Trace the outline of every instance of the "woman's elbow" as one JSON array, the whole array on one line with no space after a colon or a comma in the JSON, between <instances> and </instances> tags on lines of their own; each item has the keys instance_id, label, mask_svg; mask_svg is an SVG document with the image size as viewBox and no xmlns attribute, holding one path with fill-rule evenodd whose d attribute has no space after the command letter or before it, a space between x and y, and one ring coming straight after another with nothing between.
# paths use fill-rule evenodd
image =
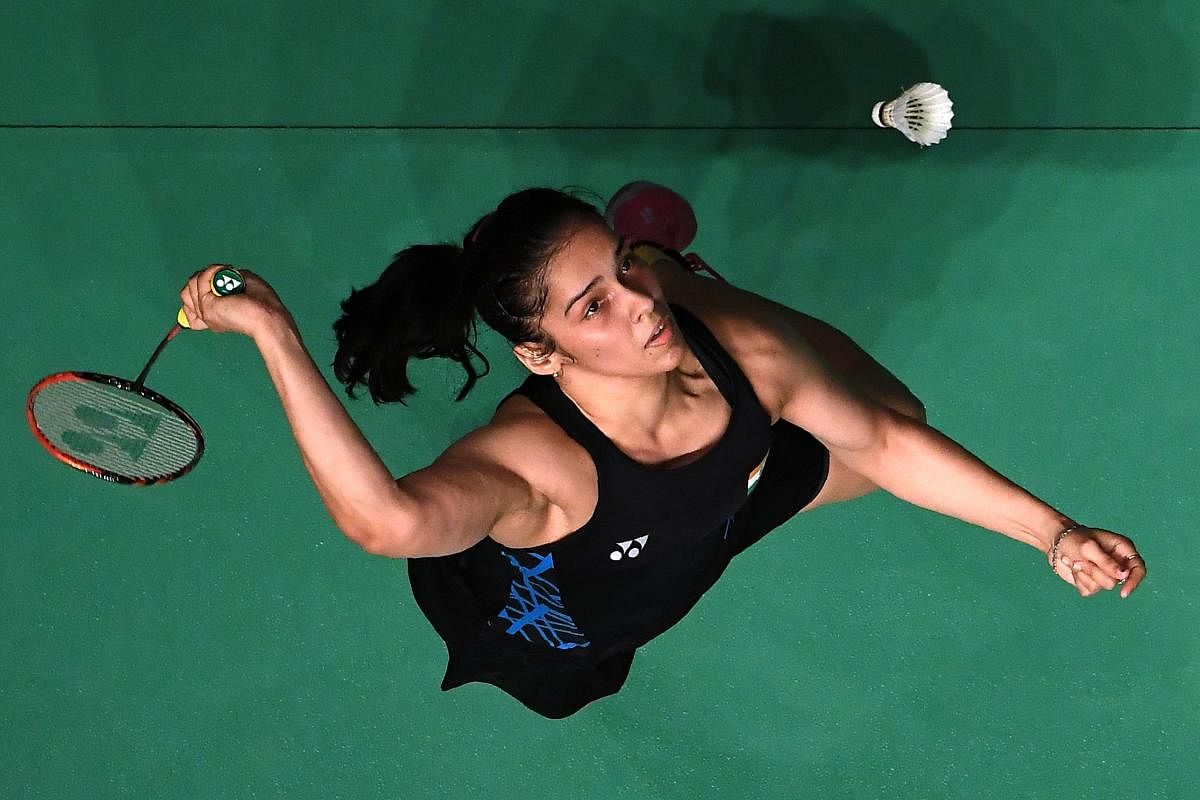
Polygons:
<instances>
[{"instance_id":1,"label":"woman's elbow","mask_svg":"<svg viewBox=\"0 0 1200 800\"><path fill-rule=\"evenodd\" d=\"M475 534L476 529L490 530L491 526L473 523L434 503L413 501L388 507L385 511L369 514L356 514L344 523L338 521L339 527L345 535L369 554L392 558L418 558L442 556L464 551L485 538L486 534Z\"/></svg>"},{"instance_id":2,"label":"woman's elbow","mask_svg":"<svg viewBox=\"0 0 1200 800\"><path fill-rule=\"evenodd\" d=\"M392 514L387 520L335 520L344 536L355 543L368 554L391 558L407 558L415 555L410 530L411 526L403 520L396 519Z\"/></svg>"},{"instance_id":3,"label":"woman's elbow","mask_svg":"<svg viewBox=\"0 0 1200 800\"><path fill-rule=\"evenodd\" d=\"M413 555L410 549L406 547L403 541L394 536L380 535L352 537L364 552L372 555L391 558L409 558Z\"/></svg>"}]
</instances>

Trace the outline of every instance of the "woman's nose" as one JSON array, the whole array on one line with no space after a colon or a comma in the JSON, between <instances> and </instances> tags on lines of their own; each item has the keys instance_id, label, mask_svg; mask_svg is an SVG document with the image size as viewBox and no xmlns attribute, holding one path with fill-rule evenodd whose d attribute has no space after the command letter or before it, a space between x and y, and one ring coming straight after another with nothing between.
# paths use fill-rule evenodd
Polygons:
<instances>
[{"instance_id":1,"label":"woman's nose","mask_svg":"<svg viewBox=\"0 0 1200 800\"><path fill-rule=\"evenodd\" d=\"M627 290L630 296L630 311L631 317L634 322L639 322L649 314L651 313L654 307L654 300L652 296L636 287L631 287Z\"/></svg>"}]
</instances>

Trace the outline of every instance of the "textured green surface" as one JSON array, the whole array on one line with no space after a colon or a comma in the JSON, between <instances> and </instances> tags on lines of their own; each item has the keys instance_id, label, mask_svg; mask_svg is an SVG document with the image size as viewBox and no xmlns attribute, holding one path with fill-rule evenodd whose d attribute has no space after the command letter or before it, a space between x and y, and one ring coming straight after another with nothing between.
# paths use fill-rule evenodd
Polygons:
<instances>
[{"instance_id":1,"label":"textured green surface","mask_svg":"<svg viewBox=\"0 0 1200 800\"><path fill-rule=\"evenodd\" d=\"M1197 784L1196 538L1196 229L1200 139L1195 131L959 131L926 152L885 131L115 130L0 130L0 242L5 313L1 483L5 517L0 538L0 798L475 797L1190 798ZM210 449L194 474L174 484L142 490L110 486L57 465L28 436L19 408L40 375L70 367L134 375L172 320L183 278L211 260L245 265L270 277L297 317L319 362L329 362L337 301L407 243L454 238L513 187L582 184L603 195L639 176L672 184L694 201L701 224L696 249L734 281L837 323L898 374L927 402L932 423L1065 512L1134 536L1155 572L1133 599L1075 597L1028 547L881 496L804 515L740 560L690 617L640 653L626 690L561 723L535 717L489 686L437 692L445 651L412 603L402 563L369 557L339 536L311 489L253 346L238 338L183 333L163 355L148 384L184 405L204 426ZM333 12L312 4L143 9L133 4L17 5L0 31L3 123L859 125L883 86L931 76L952 88L963 126L1197 125L1198 13L1186 2L1102 2L1061 11L1013 11L1000 4L848 7L787 4L583 8L365 4ZM520 374L490 337L496 370L466 405L450 405L457 375L427 365L411 410L352 404L352 413L397 473L426 464L451 439L482 421ZM794 62L825 81L785 74Z\"/></svg>"},{"instance_id":2,"label":"textured green surface","mask_svg":"<svg viewBox=\"0 0 1200 800\"><path fill-rule=\"evenodd\" d=\"M1194 47L1200 10L1191 0L1103 0L1014 5L997 0L970 3L808 2L776 0L754 3L679 0L650 4L609 2L565 5L547 0L502 3L363 0L352 4L267 2L252 4L230 0L170 4L109 0L39 3L15 0L0 27L0 71L6 77L0 117L19 123L382 125L867 125L870 104L897 88L933 76L958 92L971 125L1196 125L1200 116L1195 90L1200 71L1200 52Z\"/></svg>"}]
</instances>

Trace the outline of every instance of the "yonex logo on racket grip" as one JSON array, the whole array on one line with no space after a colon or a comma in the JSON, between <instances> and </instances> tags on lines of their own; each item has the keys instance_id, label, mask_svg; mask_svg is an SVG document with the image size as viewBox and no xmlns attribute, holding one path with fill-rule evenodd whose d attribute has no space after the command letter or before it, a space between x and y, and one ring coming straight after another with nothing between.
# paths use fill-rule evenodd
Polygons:
<instances>
[{"instance_id":1,"label":"yonex logo on racket grip","mask_svg":"<svg viewBox=\"0 0 1200 800\"><path fill-rule=\"evenodd\" d=\"M213 283L215 293L222 296L232 294L238 291L243 285L242 281L238 278L226 272L221 272L215 277Z\"/></svg>"}]
</instances>

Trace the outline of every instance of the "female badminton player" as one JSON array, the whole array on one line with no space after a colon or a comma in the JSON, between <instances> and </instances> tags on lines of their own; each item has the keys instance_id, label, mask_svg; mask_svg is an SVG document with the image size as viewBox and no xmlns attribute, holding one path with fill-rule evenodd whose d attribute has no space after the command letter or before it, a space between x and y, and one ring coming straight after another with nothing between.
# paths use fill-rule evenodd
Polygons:
<instances>
[{"instance_id":1,"label":"female badminton player","mask_svg":"<svg viewBox=\"0 0 1200 800\"><path fill-rule=\"evenodd\" d=\"M407 559L414 597L449 649L444 690L475 680L495 685L545 717L563 717L622 687L637 649L682 619L737 555L797 513L856 498L879 487L912 503L1008 536L1038 549L1056 575L1085 597L1120 586L1122 598L1136 589L1147 570L1129 538L1076 522L1003 477L925 422L923 405L900 381L830 325L722 281L700 276L671 246L679 231L632 231L619 207L606 216L577 198L549 189L530 189L513 194L471 228L460 245L415 245L399 253L377 280L343 300L333 371L349 393L364 386L376 402L400 401L413 390L406 368L412 358L448 357L467 371L460 400L487 370L473 338L477 316L503 336L531 375L500 403L491 421L454 442L430 466L395 479L354 424L310 358L288 311L266 282L248 271L246 294L218 298L209 291L212 268L193 275L180 294L193 328L238 332L252 337L260 350L317 491L340 530L370 553ZM635 190L620 203L639 201Z\"/></svg>"}]
</instances>

